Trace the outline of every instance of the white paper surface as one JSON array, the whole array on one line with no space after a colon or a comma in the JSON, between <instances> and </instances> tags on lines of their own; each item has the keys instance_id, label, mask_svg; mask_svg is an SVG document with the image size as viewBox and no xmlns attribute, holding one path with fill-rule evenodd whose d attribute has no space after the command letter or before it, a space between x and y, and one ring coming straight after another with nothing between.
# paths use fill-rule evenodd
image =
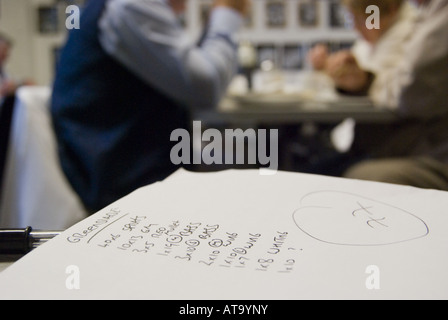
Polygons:
<instances>
[{"instance_id":1,"label":"white paper surface","mask_svg":"<svg viewBox=\"0 0 448 320\"><path fill-rule=\"evenodd\" d=\"M0 299L110 299L202 300L353 299L448 299L448 193L368 182L280 172L272 176L260 176L257 170L197 174L181 171L164 181L139 190L71 228L61 235L33 252L0 274Z\"/></svg>"}]
</instances>

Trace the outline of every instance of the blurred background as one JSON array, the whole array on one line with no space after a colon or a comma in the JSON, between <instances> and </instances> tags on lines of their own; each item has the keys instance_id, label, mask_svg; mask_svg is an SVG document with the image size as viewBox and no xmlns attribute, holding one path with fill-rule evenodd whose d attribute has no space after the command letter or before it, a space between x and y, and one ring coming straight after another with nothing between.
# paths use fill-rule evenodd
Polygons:
<instances>
[{"instance_id":1,"label":"blurred background","mask_svg":"<svg viewBox=\"0 0 448 320\"><path fill-rule=\"evenodd\" d=\"M351 47L357 36L353 30L351 22L339 0L254 0L251 16L247 19L245 27L239 34L239 40L244 44L250 44L257 52L255 68L259 68L263 61L271 61L279 68L289 70L299 70L309 68L306 55L310 48L317 43L327 43L332 51ZM28 78L32 79L39 85L52 85L59 52L65 41L67 30L65 23L68 16L66 9L68 5L76 4L82 7L84 0L0 0L0 30L6 34L13 40L14 46L7 67L8 73L19 79ZM192 38L198 38L206 21L212 0L189 0L187 12L180 20Z\"/></svg>"},{"instance_id":2,"label":"blurred background","mask_svg":"<svg viewBox=\"0 0 448 320\"><path fill-rule=\"evenodd\" d=\"M369 96L345 95L328 74L311 63L314 50L318 44L324 44L330 54L349 49L360 39L351 15L340 0L252 0L253 6L242 30L237 34L239 73L230 84L227 94L216 108L191 110L191 118L202 123L202 131L212 127L222 132L232 128L277 130L279 135L266 143L271 146L276 144L278 170L340 176L347 166L363 159L350 153L355 138L355 125L390 126L396 120L395 114L386 108L375 108ZM48 106L61 51L67 38L67 19L76 19L71 11L67 12L68 6L75 5L82 10L85 0L0 0L0 43L8 54L0 54L0 58L9 55L9 59L0 59L1 75L6 84L17 82L17 95L5 96L1 111L0 138L0 227L25 227L29 225L39 229L63 229L84 218L88 213L62 171L54 129ZM213 0L188 0L186 13L179 17L179 22L193 41L199 41L207 23ZM254 169L267 164L246 162L242 165L234 162L229 164L206 165L202 163L188 168L200 172L233 168ZM199 136L192 143L193 150L201 149L208 143ZM246 143L244 157L255 153L257 145ZM246 141L245 133L241 132L241 141ZM371 55L365 55L370 63ZM378 144L367 142L367 146Z\"/></svg>"}]
</instances>

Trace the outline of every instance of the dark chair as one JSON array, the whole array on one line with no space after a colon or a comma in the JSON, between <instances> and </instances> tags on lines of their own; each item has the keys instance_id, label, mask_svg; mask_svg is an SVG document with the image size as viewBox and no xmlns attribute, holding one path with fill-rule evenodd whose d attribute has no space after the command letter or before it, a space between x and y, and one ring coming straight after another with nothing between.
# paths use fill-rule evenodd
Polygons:
<instances>
[{"instance_id":1,"label":"dark chair","mask_svg":"<svg viewBox=\"0 0 448 320\"><path fill-rule=\"evenodd\" d=\"M2 193L2 187L7 156L12 118L14 110L15 100L15 96L10 96L5 98L0 108L0 200Z\"/></svg>"}]
</instances>

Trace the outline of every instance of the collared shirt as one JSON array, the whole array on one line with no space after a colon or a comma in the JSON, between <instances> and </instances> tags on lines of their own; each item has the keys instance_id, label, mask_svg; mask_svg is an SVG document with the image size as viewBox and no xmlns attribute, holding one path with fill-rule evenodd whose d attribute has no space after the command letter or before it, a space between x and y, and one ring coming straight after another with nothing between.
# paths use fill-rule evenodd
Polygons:
<instances>
[{"instance_id":1,"label":"collared shirt","mask_svg":"<svg viewBox=\"0 0 448 320\"><path fill-rule=\"evenodd\" d=\"M388 69L376 74L377 81L372 90L382 93L377 103L381 105L395 105L403 116L416 118L429 119L448 114L448 101L446 92L448 85L448 0L432 0L421 9L418 17L412 27L413 32L409 40L404 45L401 61Z\"/></svg>"},{"instance_id":2,"label":"collared shirt","mask_svg":"<svg viewBox=\"0 0 448 320\"><path fill-rule=\"evenodd\" d=\"M156 88L174 100L193 108L204 108L216 105L222 97L226 90L237 69L236 47L232 38L243 24L243 17L233 9L223 7L215 8L211 14L208 30L203 40L199 46L189 38L179 23L178 19L166 0L110 0L100 21L100 41L105 51L128 68L147 83Z\"/></svg>"},{"instance_id":3,"label":"collared shirt","mask_svg":"<svg viewBox=\"0 0 448 320\"><path fill-rule=\"evenodd\" d=\"M405 46L415 31L414 27L417 16L417 9L409 3L405 2L400 9L395 22L381 37L377 43L373 45L363 39L358 40L352 50L362 69L370 72L374 74L380 74L400 64L406 53ZM387 100L387 83L381 83L382 77L378 75L375 79L372 85L372 89L369 91L369 95L373 101L379 104L379 107L387 107L393 109L398 108L398 105ZM385 105L382 103L388 103Z\"/></svg>"},{"instance_id":4,"label":"collared shirt","mask_svg":"<svg viewBox=\"0 0 448 320\"><path fill-rule=\"evenodd\" d=\"M363 143L375 156L393 158L414 157L429 157L444 163L448 165L448 71L448 0L432 0L422 7L414 24L412 37L405 43L404 52L400 63L377 74L377 85L381 84L382 96L384 101L379 104L392 104L399 106L397 110L402 119L388 130L383 127L379 130L372 130L371 126L367 130L357 133Z\"/></svg>"}]
</instances>

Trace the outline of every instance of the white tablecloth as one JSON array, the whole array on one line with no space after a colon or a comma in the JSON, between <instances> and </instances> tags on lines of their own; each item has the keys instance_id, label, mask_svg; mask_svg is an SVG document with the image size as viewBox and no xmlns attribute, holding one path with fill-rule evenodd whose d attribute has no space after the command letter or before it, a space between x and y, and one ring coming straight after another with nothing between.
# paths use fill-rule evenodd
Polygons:
<instances>
[{"instance_id":1,"label":"white tablecloth","mask_svg":"<svg viewBox=\"0 0 448 320\"><path fill-rule=\"evenodd\" d=\"M51 92L50 88L44 87L23 87L18 92L12 123L9 149L3 185L4 189L0 205L0 228L22 228L30 226L34 229L53 230L64 230L87 216L78 197L71 188L60 167L57 151L56 139L53 132L49 108Z\"/></svg>"}]
</instances>

